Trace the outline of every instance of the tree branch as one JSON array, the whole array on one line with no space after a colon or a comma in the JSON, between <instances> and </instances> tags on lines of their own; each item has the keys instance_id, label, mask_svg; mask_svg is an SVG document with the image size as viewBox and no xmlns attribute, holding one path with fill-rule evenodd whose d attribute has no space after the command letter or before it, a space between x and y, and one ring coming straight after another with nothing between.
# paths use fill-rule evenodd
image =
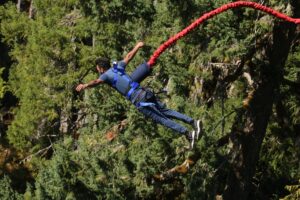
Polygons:
<instances>
[{"instance_id":1,"label":"tree branch","mask_svg":"<svg viewBox=\"0 0 300 200\"><path fill-rule=\"evenodd\" d=\"M52 148L52 144L50 145L49 146L45 148L40 150L37 152L26 157L18 163L21 164L23 163L31 160L33 156L36 156L40 154L46 155L44 154L47 153L50 148Z\"/></svg>"}]
</instances>

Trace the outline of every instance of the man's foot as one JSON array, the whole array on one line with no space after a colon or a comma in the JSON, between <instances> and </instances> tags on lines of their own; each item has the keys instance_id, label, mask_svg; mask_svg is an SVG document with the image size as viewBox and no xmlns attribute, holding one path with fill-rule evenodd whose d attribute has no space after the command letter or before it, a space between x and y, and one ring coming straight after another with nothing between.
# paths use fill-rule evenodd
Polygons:
<instances>
[{"instance_id":1,"label":"man's foot","mask_svg":"<svg viewBox=\"0 0 300 200\"><path fill-rule=\"evenodd\" d=\"M191 131L186 133L186 137L189 142L189 148L192 149L193 149L194 144L195 140L195 131Z\"/></svg>"},{"instance_id":2,"label":"man's foot","mask_svg":"<svg viewBox=\"0 0 300 200\"><path fill-rule=\"evenodd\" d=\"M203 127L202 122L201 120L196 120L195 122L194 120L193 127L195 131L195 136L196 140L198 140L200 135L202 135L202 131Z\"/></svg>"}]
</instances>

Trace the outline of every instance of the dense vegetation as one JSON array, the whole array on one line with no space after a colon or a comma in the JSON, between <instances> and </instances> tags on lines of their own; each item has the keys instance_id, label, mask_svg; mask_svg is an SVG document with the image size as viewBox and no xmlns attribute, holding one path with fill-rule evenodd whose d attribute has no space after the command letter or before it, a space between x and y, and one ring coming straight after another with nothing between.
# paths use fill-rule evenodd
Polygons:
<instances>
[{"instance_id":1,"label":"dense vegetation","mask_svg":"<svg viewBox=\"0 0 300 200\"><path fill-rule=\"evenodd\" d=\"M146 119L127 101L107 86L98 87L79 94L74 90L77 84L97 77L94 68L94 59L99 56L108 56L113 60L120 60L139 40L146 43L126 69L131 72L140 62L148 59L152 52L164 41L184 28L204 13L231 1L227 0L134 0L102 0L26 0L10 1L0 1L0 135L0 199L262 199L296 199L300 197L300 27L277 19L252 9L242 8L228 11L209 20L169 49L160 57L152 75L142 83L158 91L164 87L169 94L160 96L168 106L196 118L202 118L206 132L191 152L185 149L187 142L184 137ZM300 3L296 0L267 0L256 1L294 17L300 17Z\"/></svg>"}]
</instances>

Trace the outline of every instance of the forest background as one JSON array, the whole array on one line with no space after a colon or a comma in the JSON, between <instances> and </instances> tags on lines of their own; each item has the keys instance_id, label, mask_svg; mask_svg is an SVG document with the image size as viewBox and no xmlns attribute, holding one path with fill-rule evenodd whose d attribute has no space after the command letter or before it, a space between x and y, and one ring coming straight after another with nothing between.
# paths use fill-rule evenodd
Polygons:
<instances>
[{"instance_id":1,"label":"forest background","mask_svg":"<svg viewBox=\"0 0 300 200\"><path fill-rule=\"evenodd\" d=\"M170 107L193 117L202 119L205 133L192 151L186 150L187 141L181 136L145 118L127 101L107 86L98 87L79 94L74 89L78 83L97 78L94 68L95 57L108 55L112 61L122 59L139 40L146 43L126 69L130 72L139 64L150 57L151 53L162 43L205 13L231 1L225 0L123 0L14 0L0 0L0 199L262 199L300 199L300 27L249 8L239 8L225 12L209 20L172 46L159 59L151 76L142 83L159 92L162 88L168 92L160 97ZM295 18L300 18L300 2L296 0L262 0L256 1Z\"/></svg>"}]
</instances>

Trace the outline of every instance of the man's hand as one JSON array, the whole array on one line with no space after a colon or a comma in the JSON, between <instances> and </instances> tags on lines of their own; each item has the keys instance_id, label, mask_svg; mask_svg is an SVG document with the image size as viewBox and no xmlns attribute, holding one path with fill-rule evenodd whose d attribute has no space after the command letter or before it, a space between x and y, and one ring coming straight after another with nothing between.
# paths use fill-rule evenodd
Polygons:
<instances>
[{"instance_id":1,"label":"man's hand","mask_svg":"<svg viewBox=\"0 0 300 200\"><path fill-rule=\"evenodd\" d=\"M144 46L144 43L142 42L138 42L132 50L127 54L123 60L127 65L130 61L135 55L139 49L140 48Z\"/></svg>"},{"instance_id":2,"label":"man's hand","mask_svg":"<svg viewBox=\"0 0 300 200\"><path fill-rule=\"evenodd\" d=\"M93 80L85 84L80 84L76 87L76 91L80 92L81 91L87 88L95 87L96 86L102 83L104 83L104 81L100 79L95 79L97 80Z\"/></svg>"},{"instance_id":3,"label":"man's hand","mask_svg":"<svg viewBox=\"0 0 300 200\"><path fill-rule=\"evenodd\" d=\"M140 48L144 46L144 43L143 42L139 42L135 45L139 48Z\"/></svg>"},{"instance_id":4,"label":"man's hand","mask_svg":"<svg viewBox=\"0 0 300 200\"><path fill-rule=\"evenodd\" d=\"M76 87L76 91L80 92L81 91L88 87L88 84L80 84Z\"/></svg>"}]
</instances>

